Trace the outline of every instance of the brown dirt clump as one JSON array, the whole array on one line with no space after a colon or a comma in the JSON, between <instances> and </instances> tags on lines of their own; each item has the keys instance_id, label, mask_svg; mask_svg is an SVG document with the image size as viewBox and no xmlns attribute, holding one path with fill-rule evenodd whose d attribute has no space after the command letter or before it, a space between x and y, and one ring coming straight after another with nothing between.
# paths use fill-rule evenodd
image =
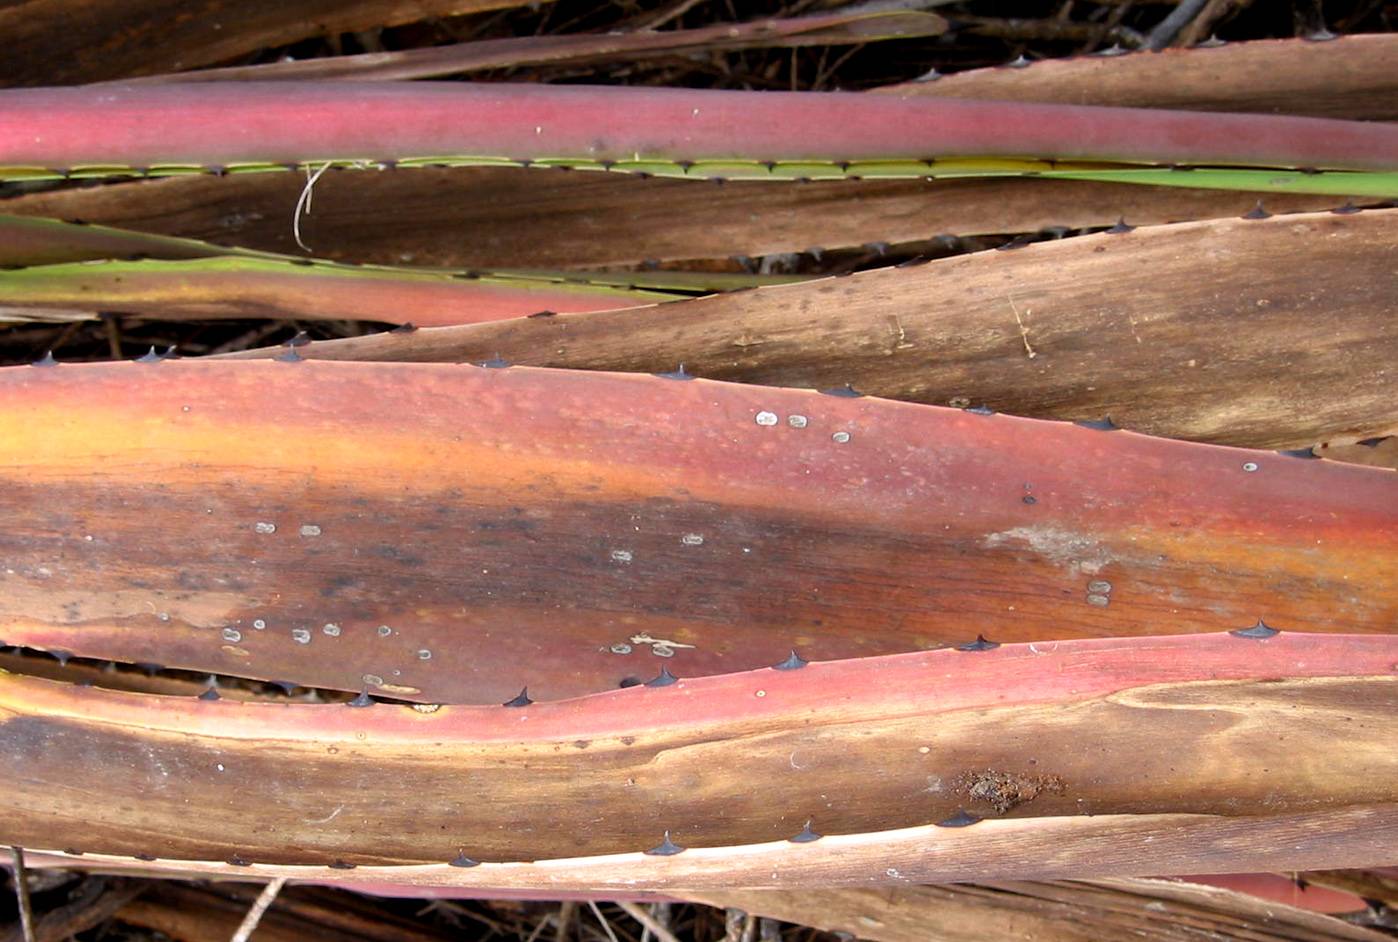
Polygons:
<instances>
[{"instance_id":1,"label":"brown dirt clump","mask_svg":"<svg viewBox=\"0 0 1398 942\"><path fill-rule=\"evenodd\" d=\"M965 773L956 780L955 787L973 799L989 804L1000 815L1020 805L1033 800L1043 793L1061 794L1066 786L1059 776L1039 774L1031 775L988 769L983 771Z\"/></svg>"}]
</instances>

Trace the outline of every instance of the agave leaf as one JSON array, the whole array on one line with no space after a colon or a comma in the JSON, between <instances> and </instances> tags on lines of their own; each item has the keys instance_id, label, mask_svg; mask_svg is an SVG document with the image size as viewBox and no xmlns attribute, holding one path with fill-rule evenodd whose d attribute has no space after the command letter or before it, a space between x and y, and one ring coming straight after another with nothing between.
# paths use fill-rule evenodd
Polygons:
<instances>
[{"instance_id":1,"label":"agave leaf","mask_svg":"<svg viewBox=\"0 0 1398 942\"><path fill-rule=\"evenodd\" d=\"M942 404L981 405L1018 414L1086 421L1109 416L1120 426L1160 435L1259 447L1297 449L1347 433L1362 438L1393 431L1398 378L1382 370L1357 370L1353 364L1398 356L1391 246L1395 210L1206 221L1089 236L937 261L628 312L614 312L312 343L303 353L310 358L437 361L477 360L495 356L539 366L661 372L682 361L690 372L708 378L823 388L849 383L870 394Z\"/></svg>"},{"instance_id":2,"label":"agave leaf","mask_svg":"<svg viewBox=\"0 0 1398 942\"><path fill-rule=\"evenodd\" d=\"M442 274L263 258L231 256L180 260L96 261L47 265L0 271L0 317L12 320L88 319L102 312L118 312L153 319L177 320L257 317L323 319L354 319L426 326L456 324L522 316L541 311L572 312L642 305L670 299L671 295L631 289L519 277L458 277Z\"/></svg>"},{"instance_id":3,"label":"agave leaf","mask_svg":"<svg viewBox=\"0 0 1398 942\"><path fill-rule=\"evenodd\" d=\"M1134 938L1178 942L1203 922L1217 939L1264 942L1384 942L1371 930L1303 911L1315 894L1329 892L1276 875L1252 875L1286 886L1286 895L1264 907L1248 892L1221 891L1210 878L1190 877L1187 882L1133 878L1050 884L1023 881L916 888L728 891L753 901L752 912L783 911L794 914L829 899L830 909L818 908L803 925L829 925L834 915L847 913L858 919L862 937L894 942L907 938L979 942L1007 919L1020 926L1028 923L1043 942L1093 942L1119 927L1128 927ZM149 884L138 900L120 909L120 922L177 934L196 910L211 939L231 936L257 894L257 887L223 880L212 888L189 883ZM382 935L386 915L370 903L339 892L327 900L312 889L286 888L258 926L271 942L297 942L313 934L333 942L332 930L360 928L372 919L373 932ZM360 893L382 896L479 897L486 891L445 887L398 887L361 881L355 885ZM625 897L636 901L698 898L702 893L628 891ZM569 898L587 894L519 890L495 892L510 899ZM921 926L900 916L906 910L923 915ZM432 942L414 925L415 934L403 942ZM1159 914L1190 921L1184 929ZM1074 920L1051 918L1067 910ZM1375 871L1344 871L1365 877ZM981 931L969 920L979 916ZM1299 875L1308 881L1314 870Z\"/></svg>"},{"instance_id":4,"label":"agave leaf","mask_svg":"<svg viewBox=\"0 0 1398 942\"><path fill-rule=\"evenodd\" d=\"M1261 641L1224 634L1017 645L976 652L945 650L711 677L526 706L430 707L242 703L124 693L0 674L1 838L9 844L194 862L232 860L305 866L421 864L471 873L462 885L521 885L508 880L554 869L560 890L585 886L589 861L557 858L621 855L592 865L637 876L639 886L712 886L714 876L684 866L734 863L727 885L747 885L765 857L772 885L787 886L820 871L827 884L963 879L976 866L979 880L1218 870L1255 858L1260 868L1302 869L1376 857L1373 840L1393 832L1398 791L1396 637L1283 634ZM1245 838L1307 820L1370 823L1373 836L1339 850L1325 840L1290 840L1259 848ZM1179 822L1181 835L1084 860L1095 835L1156 833ZM807 818L819 825L815 841L789 842ZM1054 834L1060 852L1028 856ZM664 842L679 850L663 856L639 853ZM460 855L489 869L446 865ZM1325 761L1293 762L1300 750ZM869 850L884 852L871 873Z\"/></svg>"},{"instance_id":5,"label":"agave leaf","mask_svg":"<svg viewBox=\"0 0 1398 942\"><path fill-rule=\"evenodd\" d=\"M1212 892L1204 888L1217 888L1229 894L1239 894L1251 900L1274 902L1319 913L1357 913L1367 908L1363 898L1352 893L1334 890L1310 881L1308 876L1298 872L1293 880L1291 875L1261 873L1196 875L1181 876L1168 884L1178 887L1181 882L1191 884L1206 892Z\"/></svg>"},{"instance_id":6,"label":"agave leaf","mask_svg":"<svg viewBox=\"0 0 1398 942\"><path fill-rule=\"evenodd\" d=\"M1373 173L1339 172L1318 173L1297 171L1288 173L1247 170L1210 169L1193 171L1182 168L1131 168L1114 170L1047 170L1042 175L1051 178L1170 186L1183 185L1180 180L1187 179L1188 185L1204 188L1239 190L1270 193L1277 192L1344 195L1353 194L1369 198L1385 198L1398 196L1398 173Z\"/></svg>"},{"instance_id":7,"label":"agave leaf","mask_svg":"<svg viewBox=\"0 0 1398 942\"><path fill-rule=\"evenodd\" d=\"M1366 438L1359 442L1343 442L1323 443L1315 448L1315 453L1320 457L1387 468L1398 469L1398 427L1394 427L1391 435Z\"/></svg>"},{"instance_id":8,"label":"agave leaf","mask_svg":"<svg viewBox=\"0 0 1398 942\"><path fill-rule=\"evenodd\" d=\"M670 858L638 853L458 867L447 864L374 866L322 866L179 860L141 860L97 854L75 857L56 850L32 855L35 866L92 868L108 872L135 872L186 879L205 877L266 880L277 877L357 888L478 888L483 895L518 890L551 896L561 891L610 896L648 890L730 889L736 884L787 887L839 884L910 884L975 881L994 871L1010 879L1053 879L1129 875L1204 868L1231 871L1252 867L1282 870L1305 869L1301 861L1335 860L1337 866L1360 867L1375 859L1384 859L1398 834L1398 805L1389 803L1339 810L1233 818L1184 814L1081 816L983 821L973 828L950 830L933 825L794 844L786 840L724 848L692 848Z\"/></svg>"},{"instance_id":9,"label":"agave leaf","mask_svg":"<svg viewBox=\"0 0 1398 942\"><path fill-rule=\"evenodd\" d=\"M1397 834L1398 805L1389 803L1342 810L1231 818L1184 814L1085 816L982 821L975 828L950 830L935 825L794 844L786 840L724 848L693 848L669 858L638 853L459 867L446 864L357 867L265 864L242 861L141 860L96 854L76 857L57 851L32 855L35 865L193 878L270 879L277 877L357 888L477 888L483 895L522 891L551 896L561 891L610 896L648 890L731 889L735 883L784 887L838 884L912 884L975 881L994 871L1016 879L1107 877L1203 868L1231 871L1255 867L1284 871L1305 868L1299 861L1336 860L1337 866L1358 867L1386 856Z\"/></svg>"},{"instance_id":10,"label":"agave leaf","mask_svg":"<svg viewBox=\"0 0 1398 942\"><path fill-rule=\"evenodd\" d=\"M504 703L527 685L533 700L579 695L669 674L683 678L782 663L794 648L805 660L864 656L970 642L979 633L997 641L1208 631L1257 623L1318 632L1388 632L1398 614L1398 475L1384 470L882 400L636 375L425 364L334 363L300 359L296 347L285 362L170 361L0 369L0 509L5 516L0 638L31 648L426 701Z\"/></svg>"},{"instance_id":11,"label":"agave leaf","mask_svg":"<svg viewBox=\"0 0 1398 942\"><path fill-rule=\"evenodd\" d=\"M475 168L469 172L425 169L412 174L328 175L318 184L317 219L306 220L319 250L331 257L396 264L407 258L442 266L572 266L632 264L643 258L682 259L780 253L872 242L912 242L940 233L973 234L1031 231L1049 226L1109 225L1122 215L1139 224L1243 214L1252 199L1221 191L1119 187L1081 182L1026 180L900 181L821 183L777 188L740 185L702 192L677 182L559 175L523 178L506 170ZM1336 42L1270 41L1234 44L1218 49L1045 62L1028 69L986 69L901 89L906 93L1214 110L1284 112L1355 118L1386 118L1388 70L1384 69L1392 36L1346 36ZM198 176L26 196L6 203L12 212L101 220L288 251L295 249L283 220L296 201L302 183L280 175L244 175L216 180ZM1325 197L1277 194L1268 198L1273 212L1331 208ZM448 238L463 230L487 233L482 239ZM385 220L375 207L394 205L394 218ZM674 227L676 216L694 222L690 227Z\"/></svg>"},{"instance_id":12,"label":"agave leaf","mask_svg":"<svg viewBox=\"0 0 1398 942\"><path fill-rule=\"evenodd\" d=\"M872 94L884 94L1219 111L1275 113L1386 121L1398 120L1398 77L1390 65L1398 55L1398 37L1393 34L1346 35L1325 43L1294 39L1231 43L1215 48L1171 49L1158 52L1045 60L1020 69L981 68L925 81L902 83L873 90Z\"/></svg>"},{"instance_id":13,"label":"agave leaf","mask_svg":"<svg viewBox=\"0 0 1398 942\"><path fill-rule=\"evenodd\" d=\"M617 174L527 174L500 168L424 169L398 173L326 174L315 184L315 213L302 220L301 230L319 255L351 261L484 268L567 268L726 257L736 252L756 256L872 242L915 242L943 233L966 235L1030 231L1051 226L1109 226L1122 216L1139 225L1217 216L1241 216L1255 206L1256 195L1186 188L1128 187L1079 181L1028 179L971 179L940 181L837 181L784 186L737 182L721 187L697 187L688 182ZM138 181L12 197L4 203L8 212L103 222L288 252L297 252L288 221L305 182L291 173L217 177L201 176ZM1344 201L1330 197L1280 194L1266 197L1273 213L1328 210ZM480 233L480 238L459 239L462 231ZM394 206L388 219L377 207Z\"/></svg>"},{"instance_id":14,"label":"agave leaf","mask_svg":"<svg viewBox=\"0 0 1398 942\"><path fill-rule=\"evenodd\" d=\"M1091 172L1100 162L1318 168L1392 173L1398 160L1398 126L1307 118L815 93L757 93L683 89L443 83L249 82L8 90L0 93L0 169L0 178L52 175L103 176L133 168L156 174L218 167L233 171L257 171L296 166L380 166L383 162L482 165L539 161L584 168L661 171L700 176L803 176L874 172L916 176L937 175L945 158L951 175L1034 172L1041 161L1065 161L1064 169ZM1249 178L1266 183L1263 171L1236 170ZM1166 173L1153 182L1186 182ZM892 160L903 169L874 166Z\"/></svg>"},{"instance_id":15,"label":"agave leaf","mask_svg":"<svg viewBox=\"0 0 1398 942\"><path fill-rule=\"evenodd\" d=\"M1364 899L1378 901L1392 908L1398 905L1398 868L1373 868L1365 871L1312 871L1305 874L1306 878L1315 885L1343 893L1357 895Z\"/></svg>"},{"instance_id":16,"label":"agave leaf","mask_svg":"<svg viewBox=\"0 0 1398 942\"><path fill-rule=\"evenodd\" d=\"M522 5L518 0L415 0L411 4L384 0L308 0L292 4L270 0L242 0L234 6L211 0L192 3L174 0L28 0L22 6L11 3L0 6L0 34L7 38L8 51L0 63L0 83L24 85L86 82L189 68L231 60L262 49L284 45L306 37L330 35Z\"/></svg>"},{"instance_id":17,"label":"agave leaf","mask_svg":"<svg viewBox=\"0 0 1398 942\"><path fill-rule=\"evenodd\" d=\"M0 270L90 261L147 259L180 260L235 257L306 266L307 258L209 243L197 240L45 218L0 215ZM402 266L347 268L309 259L328 272L360 271L379 274L389 282L406 273L468 277L494 285L505 281L521 288L539 288L561 284L582 284L683 293L719 291L807 280L801 276L755 275L722 272L688 271L601 272L528 269L453 272L430 268ZM48 274L59 271L58 279L74 278L86 286L85 302L106 309L93 297L103 286L89 284L72 269L50 269ZM663 294L648 295L631 291L614 297L622 303L634 299L662 299ZM207 266L185 266L181 270L201 273L195 277L212 277L214 269ZM576 305L579 295L566 292L565 306ZM269 272L286 271L279 263L261 269ZM542 310L542 304L529 305L526 314ZM0 272L0 296L4 295L4 274ZM63 290L49 280L45 281L57 290Z\"/></svg>"},{"instance_id":18,"label":"agave leaf","mask_svg":"<svg viewBox=\"0 0 1398 942\"><path fill-rule=\"evenodd\" d=\"M1220 940L1267 940L1271 942L1383 942L1387 935L1302 908L1200 884L1148 879L1116 879L1065 883L1006 882L870 889L854 888L807 890L722 890L679 893L689 901L731 908L833 932L845 932L881 942L971 942L1022 935L1043 942L1075 942L1124 937L1175 942L1200 931ZM1299 898L1303 893L1288 879L1276 876Z\"/></svg>"},{"instance_id":19,"label":"agave leaf","mask_svg":"<svg viewBox=\"0 0 1398 942\"><path fill-rule=\"evenodd\" d=\"M523 36L383 52L219 68L149 77L145 82L316 79L396 80L437 77L517 66L642 59L657 55L684 55L721 50L851 44L939 35L946 30L946 19L927 12L908 10L852 10L790 18L767 18L741 23L721 23L698 28L620 33Z\"/></svg>"},{"instance_id":20,"label":"agave leaf","mask_svg":"<svg viewBox=\"0 0 1398 942\"><path fill-rule=\"evenodd\" d=\"M146 257L167 260L205 258L213 256L275 257L270 254L237 247L222 247L198 240L47 218L0 215L0 267L10 268L104 259Z\"/></svg>"},{"instance_id":21,"label":"agave leaf","mask_svg":"<svg viewBox=\"0 0 1398 942\"><path fill-rule=\"evenodd\" d=\"M528 282L540 281L576 283L670 293L688 292L693 293L726 292L756 287L798 283L811 280L813 276L674 270L604 272L605 271L530 269L499 269L490 273L497 279L519 279Z\"/></svg>"}]
</instances>

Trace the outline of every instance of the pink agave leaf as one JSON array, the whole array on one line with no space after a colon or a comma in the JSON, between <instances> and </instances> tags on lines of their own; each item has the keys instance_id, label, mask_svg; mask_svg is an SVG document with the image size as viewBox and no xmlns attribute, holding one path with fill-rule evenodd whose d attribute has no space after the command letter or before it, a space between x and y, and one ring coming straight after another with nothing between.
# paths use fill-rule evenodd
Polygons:
<instances>
[{"instance_id":1,"label":"pink agave leaf","mask_svg":"<svg viewBox=\"0 0 1398 942\"><path fill-rule=\"evenodd\" d=\"M256 703L124 693L0 674L0 841L41 849L132 857L216 873L224 860L248 874L491 887L581 889L741 886L1066 878L1358 866L1384 859L1398 824L1398 755L1389 746L1398 731L1398 637L1279 633L1046 642L816 663L640 686L570 700L482 706Z\"/></svg>"},{"instance_id":2,"label":"pink agave leaf","mask_svg":"<svg viewBox=\"0 0 1398 942\"><path fill-rule=\"evenodd\" d=\"M595 161L863 161L998 157L1389 170L1398 169L1398 126L1300 117L1180 112L830 93L760 93L687 89L446 83L252 82L0 90L0 167L167 166L211 167L239 164L308 164L336 160L377 162L456 155L522 160L567 159Z\"/></svg>"},{"instance_id":3,"label":"pink agave leaf","mask_svg":"<svg viewBox=\"0 0 1398 942\"><path fill-rule=\"evenodd\" d=\"M1398 431L1398 372L1359 365L1398 358L1398 325L1394 319L1393 244L1398 209L1247 217L1134 228L1122 223L1108 232L807 282L641 309L312 342L301 352L309 358L392 361L479 361L495 357L538 367L665 372L681 361L693 375L722 380L827 388L849 383L872 395L949 405L984 406L1018 415L1080 420L1111 418L1119 426L1151 434L1257 447L1298 448L1346 435L1365 440ZM275 348L234 353L238 357L272 357ZM1372 459L1396 452L1359 447Z\"/></svg>"},{"instance_id":4,"label":"pink agave leaf","mask_svg":"<svg viewBox=\"0 0 1398 942\"><path fill-rule=\"evenodd\" d=\"M432 702L504 702L527 684L536 699L572 696L652 679L663 667L680 678L730 672L802 657L827 660L967 643L979 633L998 641L1215 631L1256 624L1320 632L1389 633L1398 612L1398 476L1390 471L1013 417L860 397L841 387L830 394L644 375L442 364L345 363L305 360L294 346L279 361L172 361L0 369L0 508L6 518L0 636L13 645Z\"/></svg>"},{"instance_id":5,"label":"pink agave leaf","mask_svg":"<svg viewBox=\"0 0 1398 942\"><path fill-rule=\"evenodd\" d=\"M1307 883L1297 875L1293 877L1270 873L1252 873L1248 874L1220 874L1186 875L1175 878L1179 882L1208 885L1258 898L1318 912L1337 913L1360 911L1366 908L1365 900L1354 894Z\"/></svg>"},{"instance_id":6,"label":"pink agave leaf","mask_svg":"<svg viewBox=\"0 0 1398 942\"><path fill-rule=\"evenodd\" d=\"M525 316L543 311L572 312L634 307L671 299L670 295L610 286L563 283L542 278L500 277L354 266L251 255L178 259L104 260L44 265L0 271L0 318L11 320L85 320L105 311L166 320L266 317L270 318L353 319L425 326L443 326Z\"/></svg>"}]
</instances>

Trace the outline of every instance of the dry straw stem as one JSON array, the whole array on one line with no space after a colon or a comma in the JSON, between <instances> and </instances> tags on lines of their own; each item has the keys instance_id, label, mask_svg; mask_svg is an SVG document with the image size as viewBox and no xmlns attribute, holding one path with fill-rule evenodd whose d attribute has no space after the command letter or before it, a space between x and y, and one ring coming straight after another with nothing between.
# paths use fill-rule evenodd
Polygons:
<instances>
[{"instance_id":1,"label":"dry straw stem","mask_svg":"<svg viewBox=\"0 0 1398 942\"><path fill-rule=\"evenodd\" d=\"M13 845L9 848L11 860L11 877L13 882L17 908L19 912L21 933L24 942L35 942L34 914L32 910L29 881L22 847Z\"/></svg>"},{"instance_id":2,"label":"dry straw stem","mask_svg":"<svg viewBox=\"0 0 1398 942\"><path fill-rule=\"evenodd\" d=\"M26 936L24 925L13 927L7 932L0 932L0 942L23 942L31 937L36 942L52 942L69 938L105 923L145 889L145 885L134 879L89 877L69 888L66 901L54 906L46 906L42 912L33 916L32 936ZM32 866L32 861L26 857L26 866Z\"/></svg>"},{"instance_id":3,"label":"dry straw stem","mask_svg":"<svg viewBox=\"0 0 1398 942\"><path fill-rule=\"evenodd\" d=\"M268 882L251 907L232 937L231 942L246 942L257 929L264 915L268 909L275 901L287 881L286 877L276 877Z\"/></svg>"}]
</instances>

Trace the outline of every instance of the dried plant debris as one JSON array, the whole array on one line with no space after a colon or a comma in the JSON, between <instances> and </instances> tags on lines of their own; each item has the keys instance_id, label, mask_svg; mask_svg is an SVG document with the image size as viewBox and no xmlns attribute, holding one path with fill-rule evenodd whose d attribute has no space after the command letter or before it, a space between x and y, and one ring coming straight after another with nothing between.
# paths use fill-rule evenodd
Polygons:
<instances>
[{"instance_id":1,"label":"dried plant debris","mask_svg":"<svg viewBox=\"0 0 1398 942\"><path fill-rule=\"evenodd\" d=\"M1064 795L1065 787L1063 779L1056 775L1037 773L1031 774L987 769L980 771L963 773L954 780L952 787L975 801L990 805L999 814L1004 814L1017 807L1032 801L1042 794Z\"/></svg>"}]
</instances>

